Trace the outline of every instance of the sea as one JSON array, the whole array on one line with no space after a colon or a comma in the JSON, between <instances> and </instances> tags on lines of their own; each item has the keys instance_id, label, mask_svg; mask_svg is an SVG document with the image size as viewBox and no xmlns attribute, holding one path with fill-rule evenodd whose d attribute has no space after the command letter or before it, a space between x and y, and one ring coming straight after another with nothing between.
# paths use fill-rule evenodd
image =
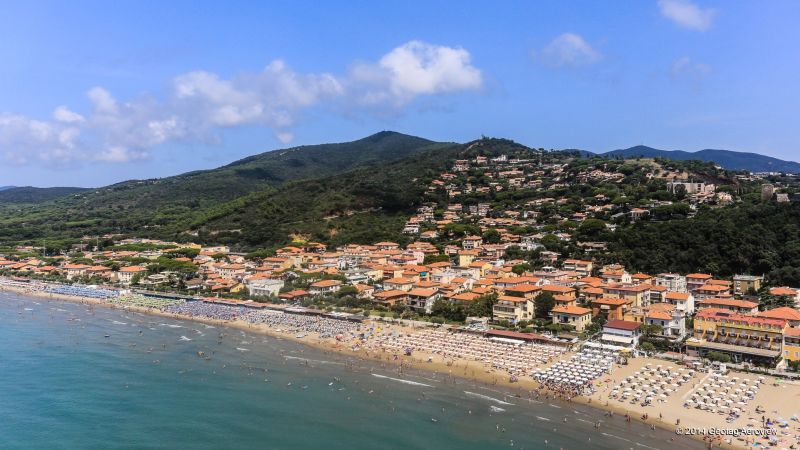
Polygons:
<instances>
[{"instance_id":1,"label":"sea","mask_svg":"<svg viewBox=\"0 0 800 450\"><path fill-rule=\"evenodd\" d=\"M622 417L606 418L601 410L563 402L530 400L526 393L425 371L400 373L397 367L358 359L293 342L241 330L50 299L34 298L0 291L0 449L505 449L649 449L704 448L702 444L637 422L627 423Z\"/></svg>"}]
</instances>

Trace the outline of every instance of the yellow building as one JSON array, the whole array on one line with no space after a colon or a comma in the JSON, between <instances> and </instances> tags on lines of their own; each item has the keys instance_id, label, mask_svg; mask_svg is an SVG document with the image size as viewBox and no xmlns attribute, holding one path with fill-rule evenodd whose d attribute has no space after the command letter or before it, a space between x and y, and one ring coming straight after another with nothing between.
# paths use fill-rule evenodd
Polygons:
<instances>
[{"instance_id":1,"label":"yellow building","mask_svg":"<svg viewBox=\"0 0 800 450\"><path fill-rule=\"evenodd\" d=\"M789 361L800 361L800 328L787 328L784 333L783 348L783 358Z\"/></svg>"}]
</instances>

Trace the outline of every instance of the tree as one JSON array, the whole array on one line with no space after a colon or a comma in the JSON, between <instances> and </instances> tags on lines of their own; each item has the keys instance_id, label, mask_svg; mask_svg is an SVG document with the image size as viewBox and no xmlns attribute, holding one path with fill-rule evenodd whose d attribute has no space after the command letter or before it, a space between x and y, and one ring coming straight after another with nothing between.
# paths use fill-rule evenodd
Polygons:
<instances>
[{"instance_id":1,"label":"tree","mask_svg":"<svg viewBox=\"0 0 800 450\"><path fill-rule=\"evenodd\" d=\"M426 255L424 259L423 264L426 265L439 262L450 262L451 260L449 255L443 254L439 254L435 255Z\"/></svg>"},{"instance_id":2,"label":"tree","mask_svg":"<svg viewBox=\"0 0 800 450\"><path fill-rule=\"evenodd\" d=\"M354 297L358 295L358 289L354 286L348 285L344 285L346 286L343 286L337 291L336 296L340 298L347 296L351 296Z\"/></svg>"},{"instance_id":3,"label":"tree","mask_svg":"<svg viewBox=\"0 0 800 450\"><path fill-rule=\"evenodd\" d=\"M535 300L535 314L537 318L549 318L550 313L555 305L555 300L553 294L550 292L543 292L537 296Z\"/></svg>"},{"instance_id":4,"label":"tree","mask_svg":"<svg viewBox=\"0 0 800 450\"><path fill-rule=\"evenodd\" d=\"M578 226L577 230L579 238L586 240L596 240L605 232L606 228L606 224L602 220L596 219L587 219Z\"/></svg>"},{"instance_id":5,"label":"tree","mask_svg":"<svg viewBox=\"0 0 800 450\"><path fill-rule=\"evenodd\" d=\"M640 345L640 349L646 352L650 353L655 352L656 348L654 344L650 342L644 342Z\"/></svg>"},{"instance_id":6,"label":"tree","mask_svg":"<svg viewBox=\"0 0 800 450\"><path fill-rule=\"evenodd\" d=\"M728 354L716 351L710 351L706 354L706 358L712 361L716 361L722 363L730 363L732 360Z\"/></svg>"},{"instance_id":7,"label":"tree","mask_svg":"<svg viewBox=\"0 0 800 450\"><path fill-rule=\"evenodd\" d=\"M663 331L663 327L659 325L655 324L644 324L644 323L640 325L639 329L644 336L649 336L660 335Z\"/></svg>"},{"instance_id":8,"label":"tree","mask_svg":"<svg viewBox=\"0 0 800 450\"><path fill-rule=\"evenodd\" d=\"M523 264L518 264L513 266L512 268L512 272L517 275L521 275L525 272L533 269L532 265L528 263L521 263Z\"/></svg>"},{"instance_id":9,"label":"tree","mask_svg":"<svg viewBox=\"0 0 800 450\"><path fill-rule=\"evenodd\" d=\"M493 320L493 308L497 301L498 295L494 293L483 295L475 299L471 304L469 310L469 314L474 317L488 317Z\"/></svg>"}]
</instances>

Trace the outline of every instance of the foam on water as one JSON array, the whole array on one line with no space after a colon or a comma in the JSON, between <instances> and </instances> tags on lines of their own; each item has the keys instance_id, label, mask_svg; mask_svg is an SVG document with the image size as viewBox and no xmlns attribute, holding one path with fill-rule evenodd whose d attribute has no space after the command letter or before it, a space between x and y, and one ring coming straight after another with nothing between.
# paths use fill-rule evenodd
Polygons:
<instances>
[{"instance_id":1,"label":"foam on water","mask_svg":"<svg viewBox=\"0 0 800 450\"><path fill-rule=\"evenodd\" d=\"M504 401L496 398L481 394L468 391L464 391L464 393L468 396L479 398L493 402L503 405L508 405L512 406L515 404L508 402Z\"/></svg>"},{"instance_id":2,"label":"foam on water","mask_svg":"<svg viewBox=\"0 0 800 450\"><path fill-rule=\"evenodd\" d=\"M428 384L402 379L390 377L383 375L372 373L371 375L375 377L386 379L409 385L428 387L432 387L434 386Z\"/></svg>"}]
</instances>

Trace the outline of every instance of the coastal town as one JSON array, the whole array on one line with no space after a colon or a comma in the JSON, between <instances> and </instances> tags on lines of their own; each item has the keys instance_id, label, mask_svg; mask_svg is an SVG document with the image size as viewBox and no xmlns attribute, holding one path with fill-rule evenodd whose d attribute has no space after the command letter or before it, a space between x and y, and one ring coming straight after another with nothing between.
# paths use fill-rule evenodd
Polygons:
<instances>
[{"instance_id":1,"label":"coastal town","mask_svg":"<svg viewBox=\"0 0 800 450\"><path fill-rule=\"evenodd\" d=\"M339 231L331 226L326 240L299 232L286 235L287 245L247 251L237 240L236 230L186 230L175 240L116 233L89 235L65 243L5 247L0 254L0 288L28 295L81 302L258 331L345 354L408 368L413 367L516 390L531 401L553 400L583 402L628 419L682 433L686 426L721 432L691 436L721 447L795 446L800 438L800 422L794 405L800 393L795 380L800 362L800 288L791 269L764 263L762 272L734 272L736 266L718 256L688 264L685 272L646 271L665 249L631 255L619 252L613 240L642 224L683 223L699 214L734 209L743 204L783 208L797 203L797 178L784 174L726 171L713 164L642 158L618 160L582 158L529 149L505 140L481 139L466 146L444 172L418 180L421 202L390 241L335 243Z\"/></svg>"},{"instance_id":2,"label":"coastal town","mask_svg":"<svg viewBox=\"0 0 800 450\"><path fill-rule=\"evenodd\" d=\"M800 423L791 425L783 417L797 418L786 389L796 390L793 379L800 364L800 286L780 285L764 273L644 273L615 260L605 239L616 229L636 222L682 220L704 209L726 207L745 198L765 204L794 203L794 179L767 174L729 173L717 167L660 160L561 160L542 152L515 149L492 153L498 142L483 140L472 143L465 153L477 156L458 160L425 187L425 200L407 220L397 240L332 246L295 233L287 246L245 253L225 244L203 245L186 238L180 242L115 234L85 236L66 250L48 252L47 244L11 247L0 259L0 288L34 295L94 302L102 305L252 328L368 358L433 367L444 372L463 365L461 376L528 389L528 395L583 401L646 421L651 413L660 417L652 426L675 427L684 416L709 427L724 424L766 432L714 440L715 444L741 446L763 441L765 445L795 445ZM630 189L635 179L642 180L644 189Z\"/></svg>"}]
</instances>

